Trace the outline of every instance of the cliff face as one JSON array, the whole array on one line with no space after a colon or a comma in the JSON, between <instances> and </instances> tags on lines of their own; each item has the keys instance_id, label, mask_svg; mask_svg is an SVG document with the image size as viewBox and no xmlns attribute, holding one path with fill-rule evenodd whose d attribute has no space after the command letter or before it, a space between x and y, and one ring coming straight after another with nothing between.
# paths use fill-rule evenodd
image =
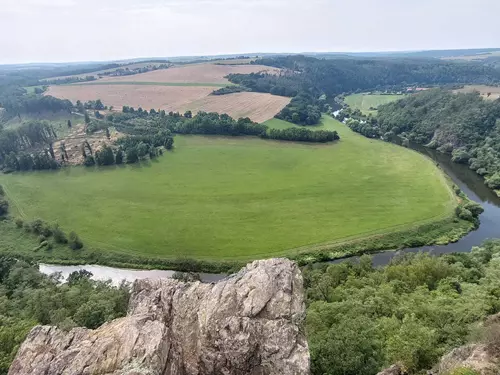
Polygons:
<instances>
[{"instance_id":1,"label":"cliff face","mask_svg":"<svg viewBox=\"0 0 500 375\"><path fill-rule=\"evenodd\" d=\"M185 283L169 279L135 281L127 316L108 323L95 330L78 328L66 333L55 327L43 326L34 327L22 345L8 375L92 375L188 375L229 374L234 375L309 374L309 354L306 338L301 328L305 314L302 279L300 271L294 263L282 258L252 262L237 274L215 284Z\"/></svg>"}]
</instances>

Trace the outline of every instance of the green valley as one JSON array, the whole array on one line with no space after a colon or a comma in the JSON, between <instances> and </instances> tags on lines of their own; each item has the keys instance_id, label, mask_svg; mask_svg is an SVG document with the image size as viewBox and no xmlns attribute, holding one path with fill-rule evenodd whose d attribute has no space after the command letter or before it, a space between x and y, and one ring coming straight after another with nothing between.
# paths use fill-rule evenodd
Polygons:
<instances>
[{"instance_id":1,"label":"green valley","mask_svg":"<svg viewBox=\"0 0 500 375\"><path fill-rule=\"evenodd\" d=\"M365 139L331 117L324 117L321 128L340 132L341 140L332 144L318 145L263 140L247 137L176 136L176 148L158 159L136 165L97 168L71 167L59 170L1 175L0 181L12 203L13 214L28 219L41 218L50 222L58 222L65 231L75 230L89 247L112 253L163 258L193 258L212 261L231 260L246 260L279 255L294 255L314 245L338 242L407 229L416 225L441 220L452 216L456 200L443 175L429 160L417 153L392 144Z\"/></svg>"}]
</instances>

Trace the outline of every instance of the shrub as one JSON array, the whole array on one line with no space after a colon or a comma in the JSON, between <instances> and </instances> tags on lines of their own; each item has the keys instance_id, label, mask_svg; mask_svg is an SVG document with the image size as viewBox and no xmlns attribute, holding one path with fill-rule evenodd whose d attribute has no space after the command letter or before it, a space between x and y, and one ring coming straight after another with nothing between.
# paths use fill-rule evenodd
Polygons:
<instances>
[{"instance_id":1,"label":"shrub","mask_svg":"<svg viewBox=\"0 0 500 375\"><path fill-rule=\"evenodd\" d=\"M0 185L0 196L4 196L5 194L5 193L4 189L2 185Z\"/></svg>"},{"instance_id":2,"label":"shrub","mask_svg":"<svg viewBox=\"0 0 500 375\"><path fill-rule=\"evenodd\" d=\"M8 213L9 205L8 201L6 199L2 198L0 198L0 216L3 216L7 214Z\"/></svg>"},{"instance_id":3,"label":"shrub","mask_svg":"<svg viewBox=\"0 0 500 375\"><path fill-rule=\"evenodd\" d=\"M471 211L463 207L458 207L457 214L457 215L460 219L473 222L474 221L474 217Z\"/></svg>"},{"instance_id":4,"label":"shrub","mask_svg":"<svg viewBox=\"0 0 500 375\"><path fill-rule=\"evenodd\" d=\"M59 228L58 224L55 224L53 228L53 237L55 242L60 244L64 244L68 243L68 239L65 233Z\"/></svg>"},{"instance_id":5,"label":"shrub","mask_svg":"<svg viewBox=\"0 0 500 375\"><path fill-rule=\"evenodd\" d=\"M18 228L22 228L24 225L24 221L20 218L16 218L15 220L15 224L17 227Z\"/></svg>"},{"instance_id":6,"label":"shrub","mask_svg":"<svg viewBox=\"0 0 500 375\"><path fill-rule=\"evenodd\" d=\"M30 223L29 222L25 222L23 225L24 230L29 233L33 232L32 231L32 227Z\"/></svg>"},{"instance_id":7,"label":"shrub","mask_svg":"<svg viewBox=\"0 0 500 375\"><path fill-rule=\"evenodd\" d=\"M90 167L95 165L95 160L93 156L89 155L85 158L84 162L84 166Z\"/></svg>"},{"instance_id":8,"label":"shrub","mask_svg":"<svg viewBox=\"0 0 500 375\"><path fill-rule=\"evenodd\" d=\"M483 213L484 212L484 208L479 204L473 201L469 201L469 202L465 204L464 208L468 210L475 216L477 216Z\"/></svg>"},{"instance_id":9,"label":"shrub","mask_svg":"<svg viewBox=\"0 0 500 375\"><path fill-rule=\"evenodd\" d=\"M39 235L42 234L42 230L44 225L43 221L40 219L36 219L31 222L31 231L34 233Z\"/></svg>"},{"instance_id":10,"label":"shrub","mask_svg":"<svg viewBox=\"0 0 500 375\"><path fill-rule=\"evenodd\" d=\"M74 250L77 250L83 248L83 243L79 237L76 233L72 231L69 235L69 239L68 243L70 248Z\"/></svg>"},{"instance_id":11,"label":"shrub","mask_svg":"<svg viewBox=\"0 0 500 375\"><path fill-rule=\"evenodd\" d=\"M488 186L489 187L493 189L500 189L500 173L496 173L491 176L486 178L486 183Z\"/></svg>"},{"instance_id":12,"label":"shrub","mask_svg":"<svg viewBox=\"0 0 500 375\"><path fill-rule=\"evenodd\" d=\"M199 273L191 272L175 272L172 276L173 279L178 280L184 282L190 282L201 281L201 277Z\"/></svg>"}]
</instances>

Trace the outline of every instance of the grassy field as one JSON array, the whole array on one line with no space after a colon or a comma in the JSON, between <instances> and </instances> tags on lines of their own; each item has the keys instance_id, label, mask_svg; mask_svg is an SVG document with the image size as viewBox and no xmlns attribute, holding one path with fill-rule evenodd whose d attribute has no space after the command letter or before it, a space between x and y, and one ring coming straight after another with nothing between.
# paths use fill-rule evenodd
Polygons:
<instances>
[{"instance_id":1,"label":"grassy field","mask_svg":"<svg viewBox=\"0 0 500 375\"><path fill-rule=\"evenodd\" d=\"M381 105L403 98L403 95L393 95L371 94L354 94L346 97L344 102L354 109L359 109L363 114L367 115L371 114L374 115L377 111L371 108L376 108Z\"/></svg>"},{"instance_id":2,"label":"grassy field","mask_svg":"<svg viewBox=\"0 0 500 375\"><path fill-rule=\"evenodd\" d=\"M281 129L279 130L286 129L292 127L303 127L305 126L295 124L290 122L275 118L263 122L264 124L273 129ZM323 121L317 125L308 126L304 127L311 130L335 130L339 131L339 126L335 126L336 121ZM340 131L343 131L341 126ZM351 132L348 133L348 137Z\"/></svg>"},{"instance_id":3,"label":"grassy field","mask_svg":"<svg viewBox=\"0 0 500 375\"><path fill-rule=\"evenodd\" d=\"M39 86L28 86L23 88L27 91L27 94L34 94L36 88L43 89L43 86L41 85L37 85Z\"/></svg>"},{"instance_id":4,"label":"grassy field","mask_svg":"<svg viewBox=\"0 0 500 375\"><path fill-rule=\"evenodd\" d=\"M327 116L321 127L337 130L342 138L339 142L326 145L314 145L269 141L252 138L234 138L191 136L175 136L175 150L148 164L107 168L97 170L75 167L53 172L1 175L0 182L5 187L12 204L14 213L27 219L42 218L48 221L58 221L65 231L75 230L89 247L111 253L169 258L187 257L204 260L244 260L295 253L295 249L400 230L443 219L451 215L455 204L454 197L442 174L430 160L413 151L391 144L367 139L351 131L344 125Z\"/></svg>"}]
</instances>

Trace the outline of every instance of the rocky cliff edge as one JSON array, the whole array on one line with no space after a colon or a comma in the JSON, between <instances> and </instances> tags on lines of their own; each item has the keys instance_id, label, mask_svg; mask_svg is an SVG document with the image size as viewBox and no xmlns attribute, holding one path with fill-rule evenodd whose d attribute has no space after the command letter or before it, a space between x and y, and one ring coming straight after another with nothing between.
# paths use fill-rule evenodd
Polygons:
<instances>
[{"instance_id":1,"label":"rocky cliff edge","mask_svg":"<svg viewBox=\"0 0 500 375\"><path fill-rule=\"evenodd\" d=\"M31 331L19 350L8 375L178 375L243 374L260 375L291 374L296 375L309 374L309 351L302 326L305 314L302 276L299 269L293 262L283 259L272 259L253 262L236 274L215 284L185 283L171 279L151 280L139 280L134 283L127 316L107 323L95 330L79 328L66 332L50 326L37 326Z\"/></svg>"}]
</instances>

